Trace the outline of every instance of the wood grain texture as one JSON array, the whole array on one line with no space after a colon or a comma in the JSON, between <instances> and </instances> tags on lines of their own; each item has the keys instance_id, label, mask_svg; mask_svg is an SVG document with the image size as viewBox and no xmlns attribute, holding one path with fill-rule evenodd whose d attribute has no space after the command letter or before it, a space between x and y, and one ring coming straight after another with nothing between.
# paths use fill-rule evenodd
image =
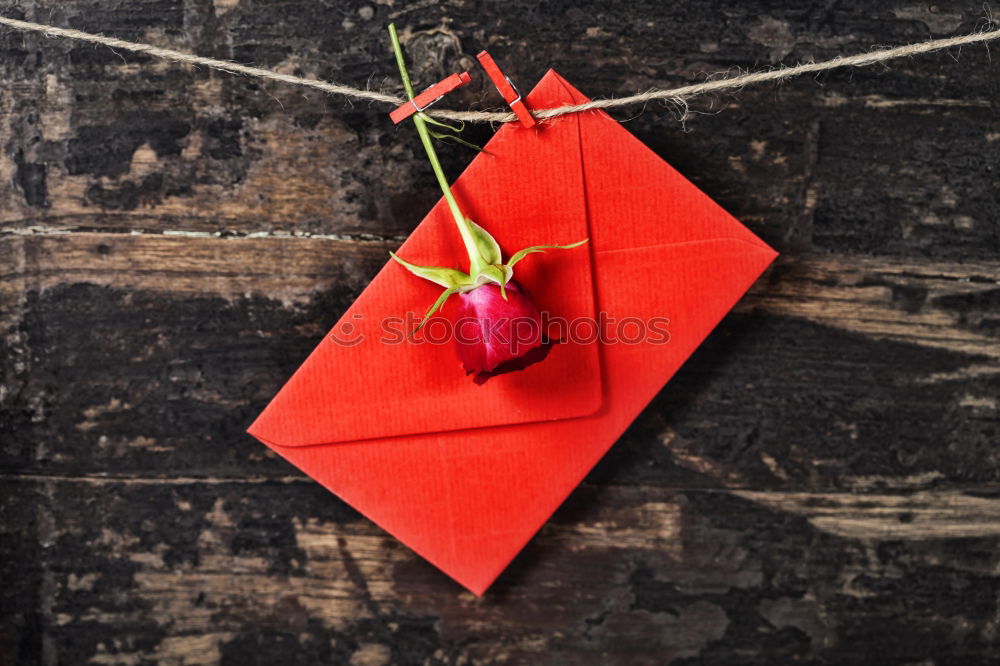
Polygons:
<instances>
[{"instance_id":1,"label":"wood grain texture","mask_svg":"<svg viewBox=\"0 0 1000 666\"><path fill-rule=\"evenodd\" d=\"M391 127L384 110L286 87L0 30L0 581L0 664L776 664L993 664L1000 655L1000 126L1000 68L983 46L698 100L683 123L659 105L620 115L627 127L783 254L482 599L477 599L243 433L247 425L439 196L413 132ZM696 81L708 73L825 58L973 30L982 22L980 3L719 1L713 2L317 2L313 0L0 0L2 13L359 85L395 85L383 26L395 20L421 83L473 66L475 53L486 47L524 89L551 66L594 98ZM481 77L448 100L458 107L500 103ZM455 175L470 158L462 148L445 148L445 168ZM482 144L492 128L469 127L468 138Z\"/></svg>"}]
</instances>

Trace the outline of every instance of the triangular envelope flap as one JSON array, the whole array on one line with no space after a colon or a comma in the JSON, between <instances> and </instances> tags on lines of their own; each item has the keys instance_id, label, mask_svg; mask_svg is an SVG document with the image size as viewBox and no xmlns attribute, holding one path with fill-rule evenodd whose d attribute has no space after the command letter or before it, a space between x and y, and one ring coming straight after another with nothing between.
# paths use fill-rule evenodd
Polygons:
<instances>
[{"instance_id":1,"label":"triangular envelope flap","mask_svg":"<svg viewBox=\"0 0 1000 666\"><path fill-rule=\"evenodd\" d=\"M471 445L463 432L450 432L331 447L281 448L279 452L373 521L476 594L482 594L666 382L771 261L774 251L749 248L740 241L726 240L687 245L639 248L626 252L598 253L594 260L602 306L617 316L649 317L669 312L671 338L667 344L613 344L604 346L606 401L595 415L546 423L528 423L490 430L488 441ZM652 271L666 258L677 270L656 276L656 289L635 290L632 271Z\"/></svg>"},{"instance_id":2,"label":"triangular envelope flap","mask_svg":"<svg viewBox=\"0 0 1000 666\"><path fill-rule=\"evenodd\" d=\"M601 370L596 344L556 343L547 359L525 370L496 377L479 387L466 377L454 352L449 319L435 317L418 336L407 340L407 334L443 289L414 276L390 260L248 430L272 446L307 446L433 432L572 418L592 413L602 404ZM466 214L493 234L501 244L506 258L519 249L537 244L567 244L589 237L578 126L575 116L527 130L511 123L502 127L452 186ZM540 310L568 320L596 319L590 245L530 256L517 264L516 279L530 291ZM466 254L448 208L442 198L399 249L398 255L415 264L468 268ZM573 102L558 76L550 72L527 98L532 107L550 107Z\"/></svg>"}]
</instances>

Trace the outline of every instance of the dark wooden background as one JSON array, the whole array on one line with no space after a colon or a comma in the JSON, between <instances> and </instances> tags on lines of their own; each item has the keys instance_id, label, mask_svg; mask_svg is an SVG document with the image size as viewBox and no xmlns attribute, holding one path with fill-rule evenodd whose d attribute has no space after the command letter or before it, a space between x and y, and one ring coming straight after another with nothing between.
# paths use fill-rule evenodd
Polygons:
<instances>
[{"instance_id":1,"label":"dark wooden background","mask_svg":"<svg viewBox=\"0 0 1000 666\"><path fill-rule=\"evenodd\" d=\"M782 256L482 599L474 597L246 435L243 430L439 196L411 127L394 128L381 107L0 28L0 664L544 663L549 664L994 664L1000 654L1000 288L1000 66L983 45L698 100L683 126L670 108L654 104L617 113L626 127L782 252ZM830 57L972 31L982 26L983 3L854 0L671 2L207 0L2 0L1 13L357 85L397 86L384 25L396 21L422 84L471 66L483 47L526 89L551 65L593 98L701 80L708 73ZM499 100L480 75L451 105L496 107ZM446 168L454 177L472 156L462 147L446 147ZM481 143L492 129L476 126L466 134Z\"/></svg>"}]
</instances>

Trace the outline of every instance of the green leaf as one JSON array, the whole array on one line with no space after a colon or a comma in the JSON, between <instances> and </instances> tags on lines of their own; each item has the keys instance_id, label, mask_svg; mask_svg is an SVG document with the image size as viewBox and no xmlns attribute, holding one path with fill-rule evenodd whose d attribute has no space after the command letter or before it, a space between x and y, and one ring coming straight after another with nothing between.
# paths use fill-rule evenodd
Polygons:
<instances>
[{"instance_id":1,"label":"green leaf","mask_svg":"<svg viewBox=\"0 0 1000 666\"><path fill-rule=\"evenodd\" d=\"M408 337L412 337L414 335L420 330L433 314L437 312L442 307L449 297L458 291L459 287L454 287L445 290L428 310L416 328L410 333Z\"/></svg>"},{"instance_id":2,"label":"green leaf","mask_svg":"<svg viewBox=\"0 0 1000 666\"><path fill-rule=\"evenodd\" d=\"M590 239L585 239L568 245L539 245L523 249L515 253L506 264L507 268L512 269L515 264L528 255L534 253L543 252L548 249L572 249L585 243Z\"/></svg>"},{"instance_id":3,"label":"green leaf","mask_svg":"<svg viewBox=\"0 0 1000 666\"><path fill-rule=\"evenodd\" d=\"M470 227L474 238L475 243L481 257L487 265L499 265L502 261L501 249L496 240L484 229L466 216L466 220Z\"/></svg>"},{"instance_id":4,"label":"green leaf","mask_svg":"<svg viewBox=\"0 0 1000 666\"><path fill-rule=\"evenodd\" d=\"M461 122L457 125L452 125L436 119L429 116L422 112L417 113L426 123L445 128L454 132L459 133L464 130L464 122Z\"/></svg>"},{"instance_id":5,"label":"green leaf","mask_svg":"<svg viewBox=\"0 0 1000 666\"><path fill-rule=\"evenodd\" d=\"M457 136L450 134L439 133L431 130L428 130L429 135L435 139L443 141L451 141L480 152L484 152L482 148Z\"/></svg>"},{"instance_id":6,"label":"green leaf","mask_svg":"<svg viewBox=\"0 0 1000 666\"><path fill-rule=\"evenodd\" d=\"M443 141L451 141L480 152L484 150L479 146L463 139L455 135L461 133L464 129L464 121L456 125L452 125L433 118L421 112L417 114L421 117L424 122L428 124L444 128L456 134L451 134L438 132L428 129L429 135L435 139Z\"/></svg>"},{"instance_id":7,"label":"green leaf","mask_svg":"<svg viewBox=\"0 0 1000 666\"><path fill-rule=\"evenodd\" d=\"M402 259L394 253L390 251L390 256L413 274L447 288L452 289L471 284L472 280L470 276L460 271L443 267L433 267L417 266Z\"/></svg>"}]
</instances>

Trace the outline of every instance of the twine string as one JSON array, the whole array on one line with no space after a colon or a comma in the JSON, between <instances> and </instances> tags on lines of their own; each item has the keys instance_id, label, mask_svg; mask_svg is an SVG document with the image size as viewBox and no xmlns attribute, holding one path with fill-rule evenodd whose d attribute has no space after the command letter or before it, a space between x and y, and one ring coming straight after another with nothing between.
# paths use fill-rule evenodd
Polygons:
<instances>
[{"instance_id":1,"label":"twine string","mask_svg":"<svg viewBox=\"0 0 1000 666\"><path fill-rule=\"evenodd\" d=\"M1000 29L986 30L956 37L933 40L822 61L721 78L671 89L654 89L626 97L598 99L583 104L531 110L536 119L548 119L567 114L597 109L611 109L658 100L665 100L685 106L686 100L707 93L738 89L748 86L846 67L864 67L892 60L975 43L984 43L1000 38ZM388 94L315 79L295 76L229 61L199 56L143 43L132 42L102 35L15 19L0 16L0 23L16 30L37 32L49 37L70 39L148 55L174 62L202 66L216 70L316 89L324 92L361 100L385 103L397 106L406 102L403 98ZM518 120L512 112L428 110L427 115L443 119L464 122L509 122Z\"/></svg>"}]
</instances>

